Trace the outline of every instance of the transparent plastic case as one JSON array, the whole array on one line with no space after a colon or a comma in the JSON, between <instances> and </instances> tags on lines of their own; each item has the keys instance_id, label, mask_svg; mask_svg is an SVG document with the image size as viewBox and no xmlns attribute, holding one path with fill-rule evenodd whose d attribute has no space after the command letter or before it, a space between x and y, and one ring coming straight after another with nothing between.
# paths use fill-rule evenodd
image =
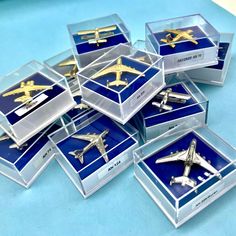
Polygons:
<instances>
[{"instance_id":1,"label":"transparent plastic case","mask_svg":"<svg viewBox=\"0 0 236 236\"><path fill-rule=\"evenodd\" d=\"M234 35L233 33L221 33L220 35L220 39L218 57L218 64L216 65L203 68L196 69L187 71L187 73L191 78L194 82L209 84L214 85L223 86L225 81L229 66L231 60L231 56L232 46Z\"/></svg>"},{"instance_id":2,"label":"transparent plastic case","mask_svg":"<svg viewBox=\"0 0 236 236\"><path fill-rule=\"evenodd\" d=\"M9 136L2 131L0 131L0 173L9 178L13 180L24 187L29 188L31 185L47 166L52 159L53 155L53 149L52 144L47 136L65 124L62 118L56 122L37 134L25 143L20 146L15 143Z\"/></svg>"},{"instance_id":3,"label":"transparent plastic case","mask_svg":"<svg viewBox=\"0 0 236 236\"><path fill-rule=\"evenodd\" d=\"M123 44L120 44L109 51L79 72L78 76L80 84L82 96L82 101L91 107L106 115L122 124L124 124L130 119L165 86L163 67L163 60L161 56L147 52L139 50Z\"/></svg>"},{"instance_id":4,"label":"transparent plastic case","mask_svg":"<svg viewBox=\"0 0 236 236\"><path fill-rule=\"evenodd\" d=\"M113 121L100 113L94 111L90 111L78 119L55 132L49 136L55 147L55 155L58 162L77 188L85 198L92 194L133 163L132 151L138 147L138 132L132 126L128 125L123 126ZM90 139L96 135L96 140Z\"/></svg>"},{"instance_id":5,"label":"transparent plastic case","mask_svg":"<svg viewBox=\"0 0 236 236\"><path fill-rule=\"evenodd\" d=\"M146 37L147 49L152 52L162 55L164 57L165 67L165 73L171 73L204 67L217 64L218 47L220 35L213 26L206 21L200 14L187 16L164 20L154 22L146 23Z\"/></svg>"},{"instance_id":6,"label":"transparent plastic case","mask_svg":"<svg viewBox=\"0 0 236 236\"><path fill-rule=\"evenodd\" d=\"M208 127L199 127L193 118L178 127L177 126L173 136L173 130L168 131L167 133L153 140L134 151L135 165L135 176L147 192L172 223L177 228L191 218L230 189L235 186L236 180L236 168L235 164L236 154L236 150L215 134ZM193 153L194 157L194 164L188 169L190 162L186 162L182 149L186 151L189 147L195 147L196 153ZM161 162L161 157L171 155L173 155L166 158L172 158L172 161ZM203 162L207 167L212 166L212 173L203 166ZM177 161L173 161L173 157L178 155ZM183 161L179 160L180 155L177 154L181 154ZM202 158L196 160L196 155ZM192 157L192 153L188 152L189 156ZM191 144L195 142L195 145L191 146ZM189 129L186 129L188 125ZM176 153L178 150L180 153Z\"/></svg>"},{"instance_id":7,"label":"transparent plastic case","mask_svg":"<svg viewBox=\"0 0 236 236\"><path fill-rule=\"evenodd\" d=\"M79 69L77 63L76 59L74 57L73 52L70 48L69 50L67 50L50 58L44 62L45 64L53 69L63 76L66 77L68 84L72 92L73 92L79 89L79 85L77 75Z\"/></svg>"},{"instance_id":8,"label":"transparent plastic case","mask_svg":"<svg viewBox=\"0 0 236 236\"><path fill-rule=\"evenodd\" d=\"M133 120L137 128L140 132L142 138L144 142L146 142L161 135L162 134L188 120L193 117L197 120L203 125L207 122L208 104L208 100L205 96L200 90L190 79L184 71L179 73L174 73L166 76L165 79L166 83L166 87L137 113ZM163 101L167 98L167 101L164 105ZM167 97L165 99L165 93ZM163 109L162 106L162 102L163 104Z\"/></svg>"},{"instance_id":9,"label":"transparent plastic case","mask_svg":"<svg viewBox=\"0 0 236 236\"><path fill-rule=\"evenodd\" d=\"M73 51L76 58L78 62L79 67L83 68L105 53L113 47L121 43L129 45L131 44L130 39L130 34L124 23L117 14L113 14L104 17L98 18L93 19L73 24L68 25L68 28L71 40Z\"/></svg>"},{"instance_id":10,"label":"transparent plastic case","mask_svg":"<svg viewBox=\"0 0 236 236\"><path fill-rule=\"evenodd\" d=\"M74 107L75 103L65 78L49 68L36 61L32 61L13 72L5 76L0 79L1 86L0 95L0 126L4 131L9 136L19 145L24 143L36 134L42 130L60 117Z\"/></svg>"},{"instance_id":11,"label":"transparent plastic case","mask_svg":"<svg viewBox=\"0 0 236 236\"><path fill-rule=\"evenodd\" d=\"M79 90L72 92L73 96L73 97L76 103L75 107L68 112L67 114L70 118L71 120L75 120L84 114L92 110L92 108L91 108L86 104L82 102L81 91Z\"/></svg>"}]
</instances>

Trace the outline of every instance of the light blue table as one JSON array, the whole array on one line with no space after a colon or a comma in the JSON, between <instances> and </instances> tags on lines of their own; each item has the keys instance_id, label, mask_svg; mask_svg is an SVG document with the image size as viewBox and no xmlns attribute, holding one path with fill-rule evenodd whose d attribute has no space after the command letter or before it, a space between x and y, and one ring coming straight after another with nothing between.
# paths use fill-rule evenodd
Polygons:
<instances>
[{"instance_id":1,"label":"light blue table","mask_svg":"<svg viewBox=\"0 0 236 236\"><path fill-rule=\"evenodd\" d=\"M92 196L88 200L84 200L57 163L53 161L30 189L26 190L4 177L0 176L0 236L15 235L80 235L157 235L161 236L172 235L199 235L203 236L236 235L236 188L229 192L180 228L176 230L139 184L133 177L133 168L131 167ZM67 23L74 23L85 19L97 17L117 12L127 24L132 33L133 41L144 37L144 23L151 21L196 13L200 13L204 16L221 32L236 32L236 18L214 4L208 0L184 0L180 1L174 0L133 1L123 0L114 1L110 0L101 1L91 0L39 0L35 1L25 0L0 0L0 76L13 70L33 59L44 60L70 47L70 43L66 27ZM235 104L236 100L236 42L233 48L233 57L224 88L201 85L200 87L210 100L209 127L233 145L236 146L236 108Z\"/></svg>"}]
</instances>

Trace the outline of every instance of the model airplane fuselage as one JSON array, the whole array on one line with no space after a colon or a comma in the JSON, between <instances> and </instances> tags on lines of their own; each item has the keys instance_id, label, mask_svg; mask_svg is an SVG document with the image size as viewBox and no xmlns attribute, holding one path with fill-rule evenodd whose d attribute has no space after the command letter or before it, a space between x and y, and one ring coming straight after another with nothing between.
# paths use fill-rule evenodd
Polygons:
<instances>
[{"instance_id":1,"label":"model airplane fuselage","mask_svg":"<svg viewBox=\"0 0 236 236\"><path fill-rule=\"evenodd\" d=\"M112 26L103 27L94 29L95 30L89 30L79 31L77 34L80 36L82 36L81 39L88 40L88 43L91 44L96 44L98 46L102 43L106 43L107 41L108 40L104 37L108 37L115 34L112 31L116 30L117 26L116 25L112 25Z\"/></svg>"},{"instance_id":2,"label":"model airplane fuselage","mask_svg":"<svg viewBox=\"0 0 236 236\"><path fill-rule=\"evenodd\" d=\"M72 138L87 141L90 143L81 150L75 150L68 153L73 156L81 162L82 165L84 162L84 154L90 150L92 148L96 146L101 155L102 155L106 163L107 161L108 163L109 159L106 153L106 149L108 145L104 145L105 140L104 138L109 132L109 130L105 130L100 134L96 134L78 135L73 135Z\"/></svg>"},{"instance_id":3,"label":"model airplane fuselage","mask_svg":"<svg viewBox=\"0 0 236 236\"><path fill-rule=\"evenodd\" d=\"M206 158L201 157L200 154L196 153L196 149L197 143L196 139L193 139L190 144L189 148L186 150L172 154L170 155L156 160L156 164L171 162L176 161L183 161L184 163L184 171L183 176L177 177L172 177L170 181L170 185L175 184L180 184L183 186L187 185L193 188L197 185L196 181L189 178L189 176L192 166L195 164L199 165L208 171L212 174L218 176L216 177L221 178L221 175L218 170L213 167L209 162L204 159ZM208 174L205 176L209 176Z\"/></svg>"},{"instance_id":4,"label":"model airplane fuselage","mask_svg":"<svg viewBox=\"0 0 236 236\"><path fill-rule=\"evenodd\" d=\"M107 87L117 86L127 86L128 84L128 79L122 80L122 78L121 78L123 73L129 73L134 74L139 76L143 76L145 75L141 72L133 68L122 64L122 59L120 58L118 58L116 64L105 69L99 72L94 74L91 79L95 79L100 77L111 73L115 73L116 75L116 80L111 82L107 81Z\"/></svg>"},{"instance_id":5,"label":"model airplane fuselage","mask_svg":"<svg viewBox=\"0 0 236 236\"><path fill-rule=\"evenodd\" d=\"M198 43L193 37L193 35L191 33L194 31L192 30L173 30L169 29L171 30L165 30L165 32L168 32L165 39L161 39L161 43L162 42L166 43L173 48L175 48L175 43L182 40L187 40L197 45ZM171 33L172 34L176 35L174 36L176 37L172 37Z\"/></svg>"},{"instance_id":6,"label":"model airplane fuselage","mask_svg":"<svg viewBox=\"0 0 236 236\"><path fill-rule=\"evenodd\" d=\"M90 107L88 105L81 102L80 104L74 105L76 106L72 109L80 109L80 110L84 109L88 109ZM77 96L81 97L81 95L82 95L80 90L76 90L78 91L72 92L73 97L79 97Z\"/></svg>"},{"instance_id":7,"label":"model airplane fuselage","mask_svg":"<svg viewBox=\"0 0 236 236\"><path fill-rule=\"evenodd\" d=\"M153 105L157 107L158 107L160 112L163 110L165 110L169 111L173 109L173 107L169 105L167 105L167 102L179 103L183 104L186 103L187 100L191 99L191 97L190 95L181 93L173 92L171 88L168 88L168 89L161 91L156 97L158 100L161 99L161 102L152 102L152 106Z\"/></svg>"},{"instance_id":8,"label":"model airplane fuselage","mask_svg":"<svg viewBox=\"0 0 236 236\"><path fill-rule=\"evenodd\" d=\"M26 82L21 82L20 87L20 88L15 89L9 92L3 94L2 96L5 97L19 94L23 93L24 95L19 97L14 100L16 102L22 102L20 103L30 102L32 99L32 92L46 90L52 89L52 87L50 86L39 85L35 85L33 80L31 80Z\"/></svg>"},{"instance_id":9,"label":"model airplane fuselage","mask_svg":"<svg viewBox=\"0 0 236 236\"><path fill-rule=\"evenodd\" d=\"M57 66L61 67L68 67L72 68L72 69L63 75L66 77L75 77L78 72L78 69L77 64L75 60L76 59L71 59L67 60L63 62L59 63L60 64Z\"/></svg>"}]
</instances>

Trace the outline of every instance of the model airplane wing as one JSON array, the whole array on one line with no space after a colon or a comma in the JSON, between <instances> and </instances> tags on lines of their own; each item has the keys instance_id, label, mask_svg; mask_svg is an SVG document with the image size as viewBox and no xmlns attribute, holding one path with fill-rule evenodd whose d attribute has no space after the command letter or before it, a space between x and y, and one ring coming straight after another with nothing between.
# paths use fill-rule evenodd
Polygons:
<instances>
[{"instance_id":1,"label":"model airplane wing","mask_svg":"<svg viewBox=\"0 0 236 236\"><path fill-rule=\"evenodd\" d=\"M112 25L112 26L103 27L98 29L98 32L107 32L116 30L117 26L116 28L116 25Z\"/></svg>"},{"instance_id":2,"label":"model airplane wing","mask_svg":"<svg viewBox=\"0 0 236 236\"><path fill-rule=\"evenodd\" d=\"M93 34L95 33L95 30L85 30L77 32L78 35L82 35Z\"/></svg>"},{"instance_id":3,"label":"model airplane wing","mask_svg":"<svg viewBox=\"0 0 236 236\"><path fill-rule=\"evenodd\" d=\"M90 142L94 139L94 135L88 135L90 134L86 135L72 135L72 137L78 139Z\"/></svg>"},{"instance_id":4,"label":"model airplane wing","mask_svg":"<svg viewBox=\"0 0 236 236\"><path fill-rule=\"evenodd\" d=\"M163 163L176 161L182 160L180 161L185 161L187 157L187 151L180 151L182 152L178 152L165 157L160 158L155 161L156 164L161 163Z\"/></svg>"},{"instance_id":5,"label":"model airplane wing","mask_svg":"<svg viewBox=\"0 0 236 236\"><path fill-rule=\"evenodd\" d=\"M182 33L182 31L173 29L168 29L164 31L166 32L178 35L178 34Z\"/></svg>"},{"instance_id":6,"label":"model airplane wing","mask_svg":"<svg viewBox=\"0 0 236 236\"><path fill-rule=\"evenodd\" d=\"M74 59L71 59L67 60L58 64L60 65L58 66L62 67L67 66L76 65L76 63Z\"/></svg>"},{"instance_id":7,"label":"model airplane wing","mask_svg":"<svg viewBox=\"0 0 236 236\"><path fill-rule=\"evenodd\" d=\"M162 104L158 102L152 102L152 106L153 105L161 109L168 110L166 111L170 111L174 108L172 106L164 104Z\"/></svg>"},{"instance_id":8,"label":"model airplane wing","mask_svg":"<svg viewBox=\"0 0 236 236\"><path fill-rule=\"evenodd\" d=\"M109 161L108 157L106 153L106 150L105 149L107 145L105 147L104 142L104 141L101 137L98 142L96 144L97 149L98 149L101 154L101 156L102 154L104 159L107 163Z\"/></svg>"},{"instance_id":9,"label":"model airplane wing","mask_svg":"<svg viewBox=\"0 0 236 236\"><path fill-rule=\"evenodd\" d=\"M214 174L219 177L221 177L221 176L218 170L216 169L209 163L203 158L198 154L196 152L196 158L193 160L195 164L197 164L204 168L213 174Z\"/></svg>"},{"instance_id":10,"label":"model airplane wing","mask_svg":"<svg viewBox=\"0 0 236 236\"><path fill-rule=\"evenodd\" d=\"M5 97L18 94L23 93L26 91L24 88L19 88L15 89L11 91L5 93L1 96Z\"/></svg>"},{"instance_id":11,"label":"model airplane wing","mask_svg":"<svg viewBox=\"0 0 236 236\"><path fill-rule=\"evenodd\" d=\"M120 70L121 68L122 72L126 72L138 75L140 75L144 76L143 72L137 70L128 66L124 65L120 65Z\"/></svg>"},{"instance_id":12,"label":"model airplane wing","mask_svg":"<svg viewBox=\"0 0 236 236\"><path fill-rule=\"evenodd\" d=\"M51 86L37 85L33 85L30 90L31 91L38 91L52 89L52 87Z\"/></svg>"},{"instance_id":13,"label":"model airplane wing","mask_svg":"<svg viewBox=\"0 0 236 236\"><path fill-rule=\"evenodd\" d=\"M104 75L111 73L116 73L116 72L118 68L118 67L117 65L113 65L113 66L107 68L101 71L94 74L94 75L90 78L95 79Z\"/></svg>"},{"instance_id":14,"label":"model airplane wing","mask_svg":"<svg viewBox=\"0 0 236 236\"><path fill-rule=\"evenodd\" d=\"M75 109L80 109L80 110L84 109L88 109L89 107L89 106L83 103L79 103L81 104L77 104L74 108Z\"/></svg>"}]
</instances>

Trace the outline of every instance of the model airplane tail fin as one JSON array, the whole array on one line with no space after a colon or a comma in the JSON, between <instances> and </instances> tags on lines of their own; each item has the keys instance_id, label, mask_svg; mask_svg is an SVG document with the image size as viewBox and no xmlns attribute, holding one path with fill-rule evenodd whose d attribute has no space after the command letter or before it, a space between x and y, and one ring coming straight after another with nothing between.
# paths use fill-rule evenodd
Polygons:
<instances>
[{"instance_id":1,"label":"model airplane tail fin","mask_svg":"<svg viewBox=\"0 0 236 236\"><path fill-rule=\"evenodd\" d=\"M160 112L162 109L169 111L173 109L172 106L166 105L167 104L163 104L156 102L152 102L152 106L153 105L159 108L160 108Z\"/></svg>"},{"instance_id":2,"label":"model airplane tail fin","mask_svg":"<svg viewBox=\"0 0 236 236\"><path fill-rule=\"evenodd\" d=\"M74 150L76 151L72 151L68 153L73 156L74 156L77 160L78 158L81 163L82 165L84 163L83 150Z\"/></svg>"},{"instance_id":3,"label":"model airplane tail fin","mask_svg":"<svg viewBox=\"0 0 236 236\"><path fill-rule=\"evenodd\" d=\"M175 184L182 184L180 185L185 186L187 185L193 188L194 187L195 187L197 183L195 183L197 182L185 176L180 176L182 177L172 177L171 182L170 180L170 185L177 183Z\"/></svg>"}]
</instances>

